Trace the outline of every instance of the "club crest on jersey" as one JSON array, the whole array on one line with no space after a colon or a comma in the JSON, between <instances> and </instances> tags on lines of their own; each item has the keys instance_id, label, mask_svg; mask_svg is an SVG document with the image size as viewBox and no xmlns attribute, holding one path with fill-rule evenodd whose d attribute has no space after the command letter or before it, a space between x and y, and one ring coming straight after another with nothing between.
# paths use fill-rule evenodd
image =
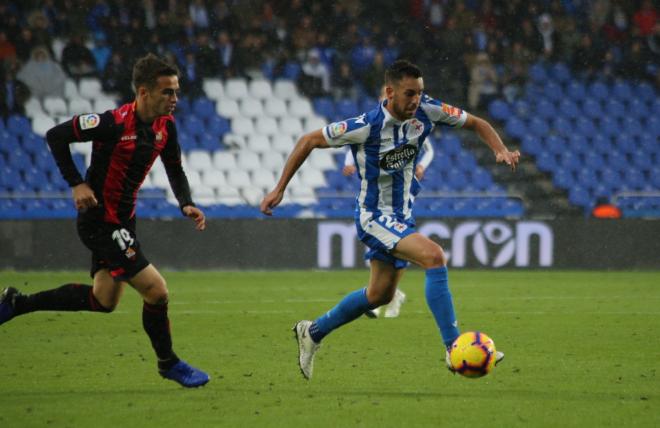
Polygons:
<instances>
[{"instance_id":1,"label":"club crest on jersey","mask_svg":"<svg viewBox=\"0 0 660 428\"><path fill-rule=\"evenodd\" d=\"M380 161L380 167L386 171L397 171L402 169L417 156L418 149L416 146L409 144L405 144L394 149L384 154Z\"/></svg>"},{"instance_id":2,"label":"club crest on jersey","mask_svg":"<svg viewBox=\"0 0 660 428\"><path fill-rule=\"evenodd\" d=\"M406 138L411 139L419 137L423 133L424 129L424 124L416 118L412 118L404 125L406 130Z\"/></svg>"},{"instance_id":3,"label":"club crest on jersey","mask_svg":"<svg viewBox=\"0 0 660 428\"><path fill-rule=\"evenodd\" d=\"M328 133L331 138L336 138L344 134L347 130L348 126L346 121L340 121L342 122L337 122L333 123L328 126Z\"/></svg>"},{"instance_id":4,"label":"club crest on jersey","mask_svg":"<svg viewBox=\"0 0 660 428\"><path fill-rule=\"evenodd\" d=\"M85 130L94 128L98 126L100 122L100 118L98 114L86 114L79 116L79 126L81 130Z\"/></svg>"}]
</instances>

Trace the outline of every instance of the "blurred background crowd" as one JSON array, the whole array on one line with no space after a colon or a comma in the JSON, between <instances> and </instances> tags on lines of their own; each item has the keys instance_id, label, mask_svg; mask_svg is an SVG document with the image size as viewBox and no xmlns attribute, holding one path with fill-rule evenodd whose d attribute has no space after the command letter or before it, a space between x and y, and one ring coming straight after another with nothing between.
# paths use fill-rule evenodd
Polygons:
<instances>
[{"instance_id":1,"label":"blurred background crowd","mask_svg":"<svg viewBox=\"0 0 660 428\"><path fill-rule=\"evenodd\" d=\"M14 2L0 1L0 60L3 68L0 101L1 114L21 113L23 103L30 94L40 98L63 93L66 76L76 79L88 76L100 77L105 90L125 100L132 98L130 68L136 57L151 51L169 57L180 66L184 92L193 97L202 93L202 78L239 76L294 79L305 95L358 98L377 95L385 67L402 56L420 64L425 72L428 91L445 100L474 109L482 109L498 95L511 101L521 94L529 66L541 60L553 61L561 57L578 76L611 79L618 77L649 82L660 87L660 26L657 9L651 0L632 1L626 0L407 0L339 0L331 2L296 0L233 1L229 0L86 0L24 0Z\"/></svg>"}]
</instances>

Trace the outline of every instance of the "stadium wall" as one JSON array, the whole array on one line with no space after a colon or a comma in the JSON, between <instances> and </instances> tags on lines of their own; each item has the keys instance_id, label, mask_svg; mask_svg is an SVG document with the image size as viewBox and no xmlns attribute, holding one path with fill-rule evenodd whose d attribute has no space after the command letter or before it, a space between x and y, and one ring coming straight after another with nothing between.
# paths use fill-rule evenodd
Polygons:
<instances>
[{"instance_id":1,"label":"stadium wall","mask_svg":"<svg viewBox=\"0 0 660 428\"><path fill-rule=\"evenodd\" d=\"M449 266L453 268L606 269L660 269L660 220L564 220L546 221L486 219L454 219L446 221L423 219L418 222L418 231L441 243L449 256ZM364 247L357 239L352 220L290 220L276 219L254 220L210 220L206 232L196 232L188 219L171 220L139 220L138 236L148 258L159 267L181 270L188 269L327 269L358 268L365 265L363 258ZM73 220L21 221L0 221L0 269L35 270L89 269L90 254L78 240Z\"/></svg>"}]
</instances>

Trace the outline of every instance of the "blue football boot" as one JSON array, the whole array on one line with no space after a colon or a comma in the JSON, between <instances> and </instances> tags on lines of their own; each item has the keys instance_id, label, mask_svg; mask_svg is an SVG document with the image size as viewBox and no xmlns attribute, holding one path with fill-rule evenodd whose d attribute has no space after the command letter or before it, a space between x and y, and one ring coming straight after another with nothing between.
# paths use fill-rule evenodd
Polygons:
<instances>
[{"instance_id":1,"label":"blue football boot","mask_svg":"<svg viewBox=\"0 0 660 428\"><path fill-rule=\"evenodd\" d=\"M0 325L12 319L14 316L15 311L14 306L15 296L19 294L18 290L12 287L9 287L4 289L0 295Z\"/></svg>"},{"instance_id":2,"label":"blue football boot","mask_svg":"<svg viewBox=\"0 0 660 428\"><path fill-rule=\"evenodd\" d=\"M191 388L192 387L198 387L206 384L210 379L209 375L202 371L191 366L183 360L181 360L168 370L164 371L160 371L160 375L164 378L172 380L185 387Z\"/></svg>"}]
</instances>

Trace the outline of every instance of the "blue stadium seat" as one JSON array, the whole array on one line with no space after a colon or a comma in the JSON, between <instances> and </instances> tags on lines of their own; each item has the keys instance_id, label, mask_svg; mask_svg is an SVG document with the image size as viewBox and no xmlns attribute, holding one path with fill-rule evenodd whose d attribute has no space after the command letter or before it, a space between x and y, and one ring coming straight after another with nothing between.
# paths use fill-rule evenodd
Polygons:
<instances>
[{"instance_id":1,"label":"blue stadium seat","mask_svg":"<svg viewBox=\"0 0 660 428\"><path fill-rule=\"evenodd\" d=\"M576 126L576 131L580 134L586 137L591 137L596 133L597 129L594 124L593 121L586 117L581 117L577 119Z\"/></svg>"},{"instance_id":2,"label":"blue stadium seat","mask_svg":"<svg viewBox=\"0 0 660 428\"><path fill-rule=\"evenodd\" d=\"M549 77L561 83L565 83L571 80L572 76L569 67L565 64L560 62L552 65L548 71Z\"/></svg>"},{"instance_id":3,"label":"blue stadium seat","mask_svg":"<svg viewBox=\"0 0 660 428\"><path fill-rule=\"evenodd\" d=\"M604 100L608 99L610 95L610 91L608 85L601 81L595 81L589 85L588 91L590 96L598 100Z\"/></svg>"},{"instance_id":4,"label":"blue stadium seat","mask_svg":"<svg viewBox=\"0 0 660 428\"><path fill-rule=\"evenodd\" d=\"M201 135L205 132L205 125L202 119L195 115L188 115L185 119L183 123L183 128L186 133L195 138Z\"/></svg>"},{"instance_id":5,"label":"blue stadium seat","mask_svg":"<svg viewBox=\"0 0 660 428\"><path fill-rule=\"evenodd\" d=\"M197 138L197 147L212 152L221 149L222 145L222 137L216 134L212 134L208 132L205 132Z\"/></svg>"},{"instance_id":6,"label":"blue stadium seat","mask_svg":"<svg viewBox=\"0 0 660 428\"><path fill-rule=\"evenodd\" d=\"M546 172L551 172L556 168L558 164L556 155L548 151L544 151L538 155L536 159L536 163L539 169Z\"/></svg>"},{"instance_id":7,"label":"blue stadium seat","mask_svg":"<svg viewBox=\"0 0 660 428\"><path fill-rule=\"evenodd\" d=\"M528 73L532 82L542 84L546 82L548 78L548 74L543 64L537 62L529 67Z\"/></svg>"},{"instance_id":8,"label":"blue stadium seat","mask_svg":"<svg viewBox=\"0 0 660 428\"><path fill-rule=\"evenodd\" d=\"M552 176L552 180L555 185L560 188L567 189L573 186L575 182L575 178L574 178L572 170L568 168L560 167L554 171Z\"/></svg>"},{"instance_id":9,"label":"blue stadium seat","mask_svg":"<svg viewBox=\"0 0 660 428\"><path fill-rule=\"evenodd\" d=\"M617 80L612 87L612 94L616 100L617 99L621 101L625 101L633 97L633 91L631 86L628 82L621 80Z\"/></svg>"},{"instance_id":10,"label":"blue stadium seat","mask_svg":"<svg viewBox=\"0 0 660 428\"><path fill-rule=\"evenodd\" d=\"M503 121L509 117L511 113L508 103L505 101L500 99L496 99L491 102L488 107L489 115L495 119L501 121Z\"/></svg>"},{"instance_id":11,"label":"blue stadium seat","mask_svg":"<svg viewBox=\"0 0 660 428\"><path fill-rule=\"evenodd\" d=\"M576 80L572 80L567 86L565 91L568 97L576 102L580 103L585 99L587 91L585 85L580 82Z\"/></svg>"},{"instance_id":12,"label":"blue stadium seat","mask_svg":"<svg viewBox=\"0 0 660 428\"><path fill-rule=\"evenodd\" d=\"M601 198L605 198L609 199L611 196L613 192L613 188L609 185L603 183L599 183L590 192L593 198L597 199Z\"/></svg>"},{"instance_id":13,"label":"blue stadium seat","mask_svg":"<svg viewBox=\"0 0 660 428\"><path fill-rule=\"evenodd\" d=\"M596 184L602 184L607 185L613 188L619 187L622 183L622 178L621 174L618 170L611 168L605 168L600 171L600 181Z\"/></svg>"},{"instance_id":14,"label":"blue stadium seat","mask_svg":"<svg viewBox=\"0 0 660 428\"><path fill-rule=\"evenodd\" d=\"M579 105L573 100L569 98L565 98L560 101L558 109L558 114L568 119L569 120L573 120L582 114Z\"/></svg>"},{"instance_id":15,"label":"blue stadium seat","mask_svg":"<svg viewBox=\"0 0 660 428\"><path fill-rule=\"evenodd\" d=\"M476 167L472 172L471 176L473 185L480 191L487 191L493 183L493 180L489 172L484 169L480 167Z\"/></svg>"},{"instance_id":16,"label":"blue stadium seat","mask_svg":"<svg viewBox=\"0 0 660 428\"><path fill-rule=\"evenodd\" d=\"M660 99L657 97L655 88L650 83L646 82L641 82L636 85L634 85L633 89L634 95L634 99L638 99L643 101L649 103L655 102L656 106L660 101ZM660 114L660 112L657 113Z\"/></svg>"},{"instance_id":17,"label":"blue stadium seat","mask_svg":"<svg viewBox=\"0 0 660 428\"><path fill-rule=\"evenodd\" d=\"M656 164L652 170L650 172L650 184L656 189L660 190L660 165Z\"/></svg>"},{"instance_id":18,"label":"blue stadium seat","mask_svg":"<svg viewBox=\"0 0 660 428\"><path fill-rule=\"evenodd\" d=\"M27 117L20 115L12 115L7 118L7 123L6 127L9 132L15 136L20 136L27 135L32 133L32 127L30 121Z\"/></svg>"},{"instance_id":19,"label":"blue stadium seat","mask_svg":"<svg viewBox=\"0 0 660 428\"><path fill-rule=\"evenodd\" d=\"M563 88L560 84L550 79L544 86L543 90L546 97L553 102L558 102L564 98Z\"/></svg>"},{"instance_id":20,"label":"blue stadium seat","mask_svg":"<svg viewBox=\"0 0 660 428\"><path fill-rule=\"evenodd\" d=\"M584 165L589 168L595 170L602 168L604 163L604 157L600 154L596 152L592 151L587 153L584 158Z\"/></svg>"},{"instance_id":21,"label":"blue stadium seat","mask_svg":"<svg viewBox=\"0 0 660 428\"><path fill-rule=\"evenodd\" d=\"M453 133L447 133L443 134L438 141L438 145L442 151L444 153L448 155L457 154L462 151L461 145L461 141L459 137Z\"/></svg>"},{"instance_id":22,"label":"blue stadium seat","mask_svg":"<svg viewBox=\"0 0 660 428\"><path fill-rule=\"evenodd\" d=\"M188 97L182 96L178 98L175 114L178 120L181 120L191 112L191 103Z\"/></svg>"},{"instance_id":23,"label":"blue stadium seat","mask_svg":"<svg viewBox=\"0 0 660 428\"><path fill-rule=\"evenodd\" d=\"M335 116L336 120L342 120L348 118L354 117L360 114L358 106L356 102L350 99L345 98L340 100L335 103Z\"/></svg>"},{"instance_id":24,"label":"blue stadium seat","mask_svg":"<svg viewBox=\"0 0 660 428\"><path fill-rule=\"evenodd\" d=\"M645 119L644 128L644 132L647 132L659 139L660 139L660 117L656 116L647 116Z\"/></svg>"},{"instance_id":25,"label":"blue stadium seat","mask_svg":"<svg viewBox=\"0 0 660 428\"><path fill-rule=\"evenodd\" d=\"M612 141L611 137L607 136L604 134L598 133L593 136L591 140L591 145L587 147L587 151L593 151L602 155L608 155L614 149L611 142Z\"/></svg>"},{"instance_id":26,"label":"blue stadium seat","mask_svg":"<svg viewBox=\"0 0 660 428\"><path fill-rule=\"evenodd\" d=\"M542 149L542 143L541 145L542 138L536 136L532 134L526 134L522 139L521 144L521 148L523 152L528 154L535 155L539 154Z\"/></svg>"},{"instance_id":27,"label":"blue stadium seat","mask_svg":"<svg viewBox=\"0 0 660 428\"><path fill-rule=\"evenodd\" d=\"M632 152L632 161L636 170L651 170L654 165L654 163L651 157L647 152L641 149L639 149Z\"/></svg>"},{"instance_id":28,"label":"blue stadium seat","mask_svg":"<svg viewBox=\"0 0 660 428\"><path fill-rule=\"evenodd\" d=\"M555 106L555 102L548 99L541 99L536 105L536 115L545 120L550 119L557 115L557 110Z\"/></svg>"},{"instance_id":29,"label":"blue stadium seat","mask_svg":"<svg viewBox=\"0 0 660 428\"><path fill-rule=\"evenodd\" d=\"M512 107L515 115L522 119L530 117L531 113L531 106L529 102L525 100L521 99L514 102Z\"/></svg>"},{"instance_id":30,"label":"blue stadium seat","mask_svg":"<svg viewBox=\"0 0 660 428\"><path fill-rule=\"evenodd\" d=\"M659 136L650 134L649 132L642 132L638 137L639 147L646 151L648 153L653 153L660 154L660 144L658 144Z\"/></svg>"},{"instance_id":31,"label":"blue stadium seat","mask_svg":"<svg viewBox=\"0 0 660 428\"><path fill-rule=\"evenodd\" d=\"M464 171L471 171L478 167L476 159L472 152L464 150L460 150L459 152L454 154L454 158L456 162L455 164L460 166Z\"/></svg>"},{"instance_id":32,"label":"blue stadium seat","mask_svg":"<svg viewBox=\"0 0 660 428\"><path fill-rule=\"evenodd\" d=\"M600 118L602 115L603 117L603 112L600 101L593 98L588 98L583 101L582 110L587 117L594 119Z\"/></svg>"},{"instance_id":33,"label":"blue stadium seat","mask_svg":"<svg viewBox=\"0 0 660 428\"><path fill-rule=\"evenodd\" d=\"M630 99L629 98L626 113L623 117L623 119L630 117L635 117L640 118L649 115L649 109L645 101L638 98Z\"/></svg>"},{"instance_id":34,"label":"blue stadium seat","mask_svg":"<svg viewBox=\"0 0 660 428\"><path fill-rule=\"evenodd\" d=\"M209 99L204 97L200 97L195 99L192 103L192 114L196 115L205 120L210 118L216 116L215 103Z\"/></svg>"},{"instance_id":35,"label":"blue stadium seat","mask_svg":"<svg viewBox=\"0 0 660 428\"><path fill-rule=\"evenodd\" d=\"M527 127L522 119L515 116L513 116L508 119L506 123L505 128L506 133L512 137L520 139L528 132Z\"/></svg>"},{"instance_id":36,"label":"blue stadium seat","mask_svg":"<svg viewBox=\"0 0 660 428\"><path fill-rule=\"evenodd\" d=\"M301 72L301 68L300 64L296 61L290 61L285 64L282 75L283 78L295 81L297 81L299 77Z\"/></svg>"},{"instance_id":37,"label":"blue stadium seat","mask_svg":"<svg viewBox=\"0 0 660 428\"><path fill-rule=\"evenodd\" d=\"M633 190L641 191L645 189L649 184L641 170L635 169L629 169L624 172L624 176L623 180L626 186L627 187Z\"/></svg>"},{"instance_id":38,"label":"blue stadium seat","mask_svg":"<svg viewBox=\"0 0 660 428\"><path fill-rule=\"evenodd\" d=\"M615 99L610 99L605 105L605 110L607 114L617 119L619 119L623 117L627 114L625 105L622 102Z\"/></svg>"},{"instance_id":39,"label":"blue stadium seat","mask_svg":"<svg viewBox=\"0 0 660 428\"><path fill-rule=\"evenodd\" d=\"M0 132L0 156L3 152L6 156L17 151L22 151L22 146L19 137L9 133L8 130L4 132Z\"/></svg>"},{"instance_id":40,"label":"blue stadium seat","mask_svg":"<svg viewBox=\"0 0 660 428\"><path fill-rule=\"evenodd\" d=\"M375 109L379 107L380 103L377 99L369 96L362 96L364 97L360 97L359 108L360 112L368 112Z\"/></svg>"},{"instance_id":41,"label":"blue stadium seat","mask_svg":"<svg viewBox=\"0 0 660 428\"><path fill-rule=\"evenodd\" d=\"M457 190L462 190L466 187L468 183L468 179L465 173L462 169L452 168L447 173L446 180L449 184L452 189Z\"/></svg>"},{"instance_id":42,"label":"blue stadium seat","mask_svg":"<svg viewBox=\"0 0 660 428\"><path fill-rule=\"evenodd\" d=\"M555 154L560 154L567 150L567 145L566 141L563 137L556 135L548 135L544 140L543 148L548 151Z\"/></svg>"},{"instance_id":43,"label":"blue stadium seat","mask_svg":"<svg viewBox=\"0 0 660 428\"><path fill-rule=\"evenodd\" d=\"M621 127L617 120L612 117L607 115L603 115L599 120L598 129L599 135L604 135L608 137L613 137L617 135L621 132Z\"/></svg>"},{"instance_id":44,"label":"blue stadium seat","mask_svg":"<svg viewBox=\"0 0 660 428\"><path fill-rule=\"evenodd\" d=\"M635 151L638 147L634 137L631 135L624 132L619 132L614 138L614 147L619 151L623 153L631 153Z\"/></svg>"},{"instance_id":45,"label":"blue stadium seat","mask_svg":"<svg viewBox=\"0 0 660 428\"><path fill-rule=\"evenodd\" d=\"M580 186L587 188L592 188L599 184L600 180L595 171L590 169L582 169L578 171L577 180Z\"/></svg>"},{"instance_id":46,"label":"blue stadium seat","mask_svg":"<svg viewBox=\"0 0 660 428\"><path fill-rule=\"evenodd\" d=\"M572 171L579 171L582 167L582 162L579 157L575 152L571 151L566 151L561 154L559 163L561 167Z\"/></svg>"},{"instance_id":47,"label":"blue stadium seat","mask_svg":"<svg viewBox=\"0 0 660 428\"><path fill-rule=\"evenodd\" d=\"M610 168L621 171L630 168L630 163L626 156L622 152L612 150L607 156L607 166Z\"/></svg>"},{"instance_id":48,"label":"blue stadium seat","mask_svg":"<svg viewBox=\"0 0 660 428\"><path fill-rule=\"evenodd\" d=\"M568 200L573 204L585 208L591 207L592 203L592 198L590 194L586 188L578 186L573 186L569 191Z\"/></svg>"},{"instance_id":49,"label":"blue stadium seat","mask_svg":"<svg viewBox=\"0 0 660 428\"><path fill-rule=\"evenodd\" d=\"M33 161L31 157L28 153L21 149L9 154L7 157L8 164L12 165L13 168L23 171L28 169L32 167Z\"/></svg>"},{"instance_id":50,"label":"blue stadium seat","mask_svg":"<svg viewBox=\"0 0 660 428\"><path fill-rule=\"evenodd\" d=\"M316 114L322 116L328 120L333 120L335 117L335 110L334 103L331 98L327 97L318 97L313 99L312 104L313 104L313 108Z\"/></svg>"},{"instance_id":51,"label":"blue stadium seat","mask_svg":"<svg viewBox=\"0 0 660 428\"><path fill-rule=\"evenodd\" d=\"M31 167L23 171L23 180L26 185L35 191L40 191L45 185L51 183L45 171L35 167Z\"/></svg>"},{"instance_id":52,"label":"blue stadium seat","mask_svg":"<svg viewBox=\"0 0 660 428\"><path fill-rule=\"evenodd\" d=\"M229 120L215 114L209 118L206 125L206 129L207 133L220 137L230 132L231 126Z\"/></svg>"},{"instance_id":53,"label":"blue stadium seat","mask_svg":"<svg viewBox=\"0 0 660 428\"><path fill-rule=\"evenodd\" d=\"M635 117L631 116L626 116L622 121L622 131L634 136L639 136L645 131L641 124L640 120Z\"/></svg>"}]
</instances>

